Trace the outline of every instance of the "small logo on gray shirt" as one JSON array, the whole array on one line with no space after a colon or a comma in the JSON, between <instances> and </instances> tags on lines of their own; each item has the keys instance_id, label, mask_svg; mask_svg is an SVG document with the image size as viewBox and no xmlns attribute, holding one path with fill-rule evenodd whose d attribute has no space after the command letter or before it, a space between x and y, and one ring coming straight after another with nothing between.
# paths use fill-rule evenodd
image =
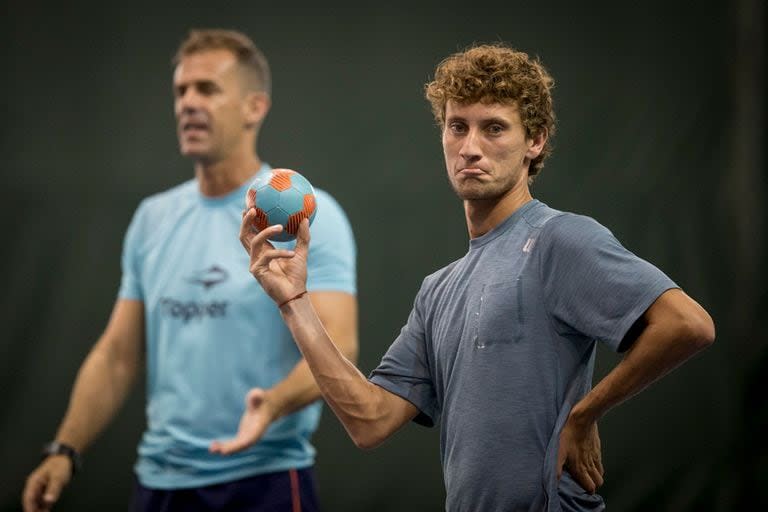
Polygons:
<instances>
[{"instance_id":1,"label":"small logo on gray shirt","mask_svg":"<svg viewBox=\"0 0 768 512\"><path fill-rule=\"evenodd\" d=\"M522 250L523 252L527 253L531 252L531 251L534 246L535 242L535 238L528 238Z\"/></svg>"}]
</instances>

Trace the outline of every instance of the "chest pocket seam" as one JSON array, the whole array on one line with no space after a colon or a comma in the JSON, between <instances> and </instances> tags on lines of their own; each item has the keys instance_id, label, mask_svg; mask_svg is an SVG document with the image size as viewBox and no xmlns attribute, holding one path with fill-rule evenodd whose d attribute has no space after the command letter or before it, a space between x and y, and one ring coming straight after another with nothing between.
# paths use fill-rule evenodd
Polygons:
<instances>
[{"instance_id":1,"label":"chest pocket seam","mask_svg":"<svg viewBox=\"0 0 768 512\"><path fill-rule=\"evenodd\" d=\"M479 301L474 340L476 349L481 349L487 346L510 342L517 343L521 341L524 327L522 275L514 279L496 283L484 285Z\"/></svg>"}]
</instances>

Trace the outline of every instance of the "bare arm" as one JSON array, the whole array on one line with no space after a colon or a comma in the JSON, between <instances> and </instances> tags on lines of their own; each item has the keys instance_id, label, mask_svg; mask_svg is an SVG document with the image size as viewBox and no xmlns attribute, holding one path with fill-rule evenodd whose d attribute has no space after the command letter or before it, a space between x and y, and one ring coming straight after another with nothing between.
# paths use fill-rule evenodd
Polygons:
<instances>
[{"instance_id":1,"label":"bare arm","mask_svg":"<svg viewBox=\"0 0 768 512\"><path fill-rule=\"evenodd\" d=\"M355 297L347 292L312 292L308 294L311 302L317 312L319 319L341 354L350 361L354 363L357 358L358 349L357 330L357 302ZM285 379L271 389L267 391L267 395L274 404L276 412L275 419L291 413L320 398L321 393L306 361L302 359Z\"/></svg>"},{"instance_id":2,"label":"bare arm","mask_svg":"<svg viewBox=\"0 0 768 512\"><path fill-rule=\"evenodd\" d=\"M114 307L111 318L105 331L86 358L77 375L67 411L56 436L56 440L69 444L79 451L84 451L114 416L131 389L143 361L144 319L143 303L135 300L119 300Z\"/></svg>"},{"instance_id":3,"label":"bare arm","mask_svg":"<svg viewBox=\"0 0 768 512\"><path fill-rule=\"evenodd\" d=\"M592 461L590 455L589 438L594 442L597 421L612 408L637 394L659 379L714 342L715 332L713 321L709 315L701 306L679 289L673 289L665 292L654 302L642 317L644 327L620 363L597 384L584 398L574 405L562 433L558 469L562 469L563 463L586 489L594 492L595 485L602 483L602 468ZM583 479L577 478L579 474L584 475Z\"/></svg>"},{"instance_id":4,"label":"bare arm","mask_svg":"<svg viewBox=\"0 0 768 512\"><path fill-rule=\"evenodd\" d=\"M291 302L281 308L282 314L314 376L325 399L358 447L366 449L377 446L417 414L417 409L413 404L368 381L352 362L347 359L333 343L316 312L312 301L302 298Z\"/></svg>"},{"instance_id":5,"label":"bare arm","mask_svg":"<svg viewBox=\"0 0 768 512\"><path fill-rule=\"evenodd\" d=\"M323 396L343 424L357 446L368 449L379 444L417 414L417 409L409 402L369 382L332 341L333 332L329 334L311 300L304 296L281 307L281 312L318 385ZM276 250L266 239L280 230L280 226L272 226L255 235L250 227L254 212L251 208L244 217L241 229L240 239L250 256L250 270L268 294L279 304L297 296L306 289L306 265L309 243L308 223L304 221L300 227L295 250Z\"/></svg>"},{"instance_id":6,"label":"bare arm","mask_svg":"<svg viewBox=\"0 0 768 512\"><path fill-rule=\"evenodd\" d=\"M714 342L715 331L712 319L702 307L679 289L672 289L662 294L646 312L644 316L646 326L618 365L595 386L593 390L574 406L572 417L584 421L596 421L612 408L640 392L659 379Z\"/></svg>"},{"instance_id":7,"label":"bare arm","mask_svg":"<svg viewBox=\"0 0 768 512\"><path fill-rule=\"evenodd\" d=\"M114 416L130 391L143 361L144 319L143 303L135 300L118 300L113 309L111 317L104 332L92 349L81 366L75 381L66 413L55 437L57 441L71 445L80 452L86 449ZM71 470L69 459L64 456L47 457L28 478L23 497L24 510L43 510L57 500L62 487L68 483Z\"/></svg>"},{"instance_id":8,"label":"bare arm","mask_svg":"<svg viewBox=\"0 0 768 512\"><path fill-rule=\"evenodd\" d=\"M247 448L258 441L272 422L301 408L315 401L321 397L320 391L305 360L301 359L286 377L270 389L253 388L246 397L245 409L236 436L232 439L212 442L210 452L228 455ZM352 361L356 360L358 347L357 336L357 302L355 296L346 292L321 291L308 294L318 313L322 323L333 338L341 353Z\"/></svg>"}]
</instances>

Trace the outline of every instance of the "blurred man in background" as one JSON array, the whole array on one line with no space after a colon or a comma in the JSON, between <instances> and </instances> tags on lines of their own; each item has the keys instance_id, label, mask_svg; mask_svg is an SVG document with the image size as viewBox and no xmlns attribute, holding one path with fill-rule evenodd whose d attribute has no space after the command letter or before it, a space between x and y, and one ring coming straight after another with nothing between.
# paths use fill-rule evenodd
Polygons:
<instances>
[{"instance_id":1,"label":"blurred man in background","mask_svg":"<svg viewBox=\"0 0 768 512\"><path fill-rule=\"evenodd\" d=\"M180 152L194 161L195 179L143 200L136 212L126 234L122 258L122 278L118 298L105 331L86 358L76 378L67 411L53 441L46 446L42 463L28 478L22 499L25 511L50 510L80 464L80 455L114 417L144 367L147 381L147 426L139 445L135 471L137 478L131 511L261 510L312 511L318 508L313 476L314 450L309 441L318 424L321 405L319 389L273 302L245 270L248 260L237 240L247 186L258 171L271 168L256 153L258 133L271 104L271 78L267 60L247 36L231 30L192 30L180 46L174 61L173 87ZM316 188L317 207L307 295L340 351L353 361L357 353L357 316L354 236L344 212L330 195Z\"/></svg>"}]
</instances>

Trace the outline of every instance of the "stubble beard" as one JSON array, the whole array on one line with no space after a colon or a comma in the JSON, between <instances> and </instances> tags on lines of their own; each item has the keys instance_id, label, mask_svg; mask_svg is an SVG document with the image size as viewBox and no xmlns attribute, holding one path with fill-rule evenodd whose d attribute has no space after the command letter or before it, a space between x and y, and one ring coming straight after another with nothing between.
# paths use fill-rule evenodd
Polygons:
<instances>
[{"instance_id":1,"label":"stubble beard","mask_svg":"<svg viewBox=\"0 0 768 512\"><path fill-rule=\"evenodd\" d=\"M521 167L506 179L500 182L496 182L484 183L478 179L470 178L465 179L459 182L449 178L451 186L458 197L464 201L482 201L497 200L507 195L513 190L520 180L523 169Z\"/></svg>"}]
</instances>

